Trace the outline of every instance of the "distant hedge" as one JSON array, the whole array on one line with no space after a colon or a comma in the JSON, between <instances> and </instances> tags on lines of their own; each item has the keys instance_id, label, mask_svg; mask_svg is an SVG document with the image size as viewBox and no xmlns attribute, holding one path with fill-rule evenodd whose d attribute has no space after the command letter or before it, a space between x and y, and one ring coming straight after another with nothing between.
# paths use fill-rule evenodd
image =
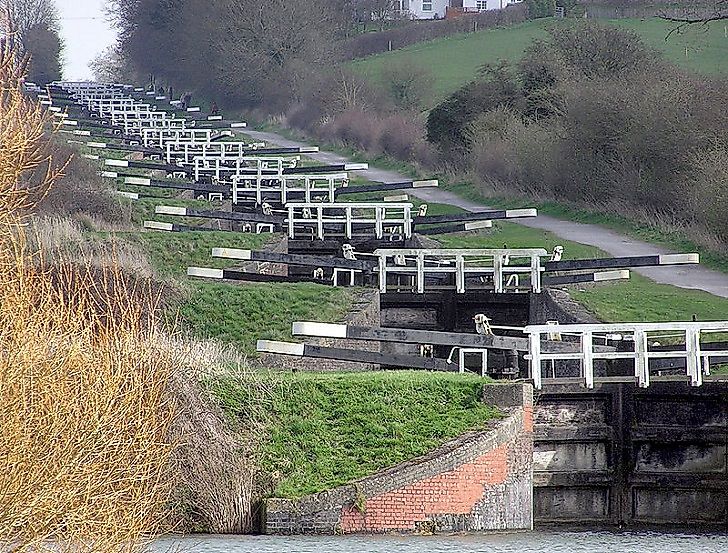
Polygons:
<instances>
[{"instance_id":1,"label":"distant hedge","mask_svg":"<svg viewBox=\"0 0 728 553\"><path fill-rule=\"evenodd\" d=\"M344 59L354 59L389 51L391 42L391 49L400 49L416 43L461 33L484 29L521 23L528 19L528 9L525 3L519 3L500 10L491 10L472 15L462 16L454 19L414 22L385 31L361 34L344 43L342 51Z\"/></svg>"}]
</instances>

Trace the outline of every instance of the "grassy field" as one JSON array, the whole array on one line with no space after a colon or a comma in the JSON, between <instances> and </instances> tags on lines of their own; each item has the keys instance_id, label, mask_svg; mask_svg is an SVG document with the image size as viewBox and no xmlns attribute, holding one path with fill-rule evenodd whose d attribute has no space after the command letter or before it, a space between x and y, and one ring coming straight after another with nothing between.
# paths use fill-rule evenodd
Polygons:
<instances>
[{"instance_id":1,"label":"grassy field","mask_svg":"<svg viewBox=\"0 0 728 553\"><path fill-rule=\"evenodd\" d=\"M432 106L467 82L474 78L479 67L486 63L494 63L501 59L513 61L519 60L525 49L534 39L545 37L546 27L553 23L549 20L535 20L511 27L493 29L475 33L459 35L416 44L406 48L350 62L350 66L375 82L379 81L382 70L390 64L414 65L428 69L434 77Z\"/></svg>"},{"instance_id":2,"label":"grassy field","mask_svg":"<svg viewBox=\"0 0 728 553\"><path fill-rule=\"evenodd\" d=\"M216 384L216 393L225 408L243 421L263 416L267 436L262 445L262 466L274 479L274 496L292 498L338 486L432 450L445 441L471 429L483 428L489 420L499 415L497 410L479 401L483 379L476 376L406 371L347 374L288 374L273 380L269 403L264 411L251 397L248 384L235 380L222 380Z\"/></svg>"},{"instance_id":3,"label":"grassy field","mask_svg":"<svg viewBox=\"0 0 728 553\"><path fill-rule=\"evenodd\" d=\"M459 35L416 44L406 48L350 62L350 66L375 82L380 80L381 71L386 67L398 63L423 67L431 71L434 78L432 101L427 104L429 108L467 82L473 79L481 65L506 60L514 63L519 60L527 46L535 39L544 38L549 26L573 24L570 20L560 21L541 19L506 28L491 29L474 33ZM625 19L621 20L601 20L633 31L640 35L646 44L662 52L667 59L692 70L708 73L728 73L728 40L723 22L716 22L706 27L698 26L692 27L679 34L674 33L666 40L667 35L677 24L657 19Z\"/></svg>"}]
</instances>

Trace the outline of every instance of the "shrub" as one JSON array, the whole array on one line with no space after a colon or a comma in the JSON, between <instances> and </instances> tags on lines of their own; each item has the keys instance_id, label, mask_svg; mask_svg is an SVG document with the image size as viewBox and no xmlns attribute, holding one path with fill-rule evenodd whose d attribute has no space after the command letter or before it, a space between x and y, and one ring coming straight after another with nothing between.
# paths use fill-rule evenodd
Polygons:
<instances>
[{"instance_id":1,"label":"shrub","mask_svg":"<svg viewBox=\"0 0 728 553\"><path fill-rule=\"evenodd\" d=\"M525 0L525 4L527 8L528 18L531 19L536 19L540 18L551 17L554 15L556 4L556 0Z\"/></svg>"},{"instance_id":2,"label":"shrub","mask_svg":"<svg viewBox=\"0 0 728 553\"><path fill-rule=\"evenodd\" d=\"M725 176L728 142L724 130L728 125L728 83L688 73L657 59L633 34L590 24L580 24L573 27L555 29L549 39L531 46L516 69L517 77L477 81L459 90L434 110L428 121L428 136L452 162L467 150L472 167L484 183L499 183L502 188L589 205L611 205L635 213L649 213L666 220L677 221L692 228L697 226L726 242L728 233L725 216L728 186Z\"/></svg>"},{"instance_id":3,"label":"shrub","mask_svg":"<svg viewBox=\"0 0 728 553\"><path fill-rule=\"evenodd\" d=\"M660 58L656 53L645 46L641 39L636 33L613 26L586 21L577 21L570 25L553 27L549 31L548 48L552 51L554 56L563 62L568 68L576 73L589 77L623 76L628 72L640 72L650 65L660 63ZM543 48L529 49L529 53L539 55L543 53Z\"/></svg>"},{"instance_id":4,"label":"shrub","mask_svg":"<svg viewBox=\"0 0 728 553\"><path fill-rule=\"evenodd\" d=\"M350 146L361 148L370 152L374 152L378 149L381 132L381 124L378 118L372 114L359 109L353 109L342 112L333 118L333 120L322 130L326 135L331 136Z\"/></svg>"},{"instance_id":5,"label":"shrub","mask_svg":"<svg viewBox=\"0 0 728 553\"><path fill-rule=\"evenodd\" d=\"M383 71L381 77L382 83L395 107L404 110L411 110L419 108L432 96L434 80L432 73L423 67L406 63L397 63L386 67Z\"/></svg>"},{"instance_id":6,"label":"shrub","mask_svg":"<svg viewBox=\"0 0 728 553\"><path fill-rule=\"evenodd\" d=\"M432 110L427 118L427 139L440 147L443 152L452 155L463 154L467 146L467 126L481 114L499 106L507 106L519 112L523 111L524 103L523 94L512 73L504 67L499 67L492 70L486 70L486 77L472 82L464 86Z\"/></svg>"},{"instance_id":7,"label":"shrub","mask_svg":"<svg viewBox=\"0 0 728 553\"><path fill-rule=\"evenodd\" d=\"M55 268L37 265L41 252L29 247L24 233L27 215L42 194L57 180L64 163L53 158L51 142L43 130L48 122L40 106L31 102L21 91L25 65L14 50L13 40L0 41L0 78L4 88L0 100L0 160L0 327L0 481L0 549L18 551L136 551L144 540L164 530L166 507L174 482L169 471L173 446L169 433L176 408L168 392L169 377L176 366L175 356L160 346L155 319L156 297L113 267L98 274L96 270L63 263Z\"/></svg>"},{"instance_id":8,"label":"shrub","mask_svg":"<svg viewBox=\"0 0 728 553\"><path fill-rule=\"evenodd\" d=\"M383 120L380 141L382 151L395 158L407 161L412 160L416 144L423 140L423 129L421 124L418 124L416 119L406 114L396 114L390 116Z\"/></svg>"},{"instance_id":9,"label":"shrub","mask_svg":"<svg viewBox=\"0 0 728 553\"><path fill-rule=\"evenodd\" d=\"M111 187L103 183L93 167L84 159L72 156L70 148L59 143L54 143L53 148L55 157L59 159L71 159L64 171L64 175L56 180L53 185L36 207L38 212L46 214L63 214L78 218L86 217L100 220L106 223L121 223L125 220L120 201L113 194Z\"/></svg>"}]
</instances>

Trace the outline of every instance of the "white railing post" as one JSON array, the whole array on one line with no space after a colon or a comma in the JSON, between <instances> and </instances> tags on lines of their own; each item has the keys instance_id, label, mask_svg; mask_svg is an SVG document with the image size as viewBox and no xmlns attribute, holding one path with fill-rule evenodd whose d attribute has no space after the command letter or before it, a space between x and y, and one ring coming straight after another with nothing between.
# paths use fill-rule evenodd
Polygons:
<instances>
[{"instance_id":1,"label":"white railing post","mask_svg":"<svg viewBox=\"0 0 728 553\"><path fill-rule=\"evenodd\" d=\"M456 255L455 268L456 271L455 276L456 289L457 293L464 293L466 284L465 281L465 264L463 255Z\"/></svg>"},{"instance_id":2,"label":"white railing post","mask_svg":"<svg viewBox=\"0 0 728 553\"><path fill-rule=\"evenodd\" d=\"M417 289L418 293L423 293L425 286L424 261L424 252L419 252L416 258L417 278Z\"/></svg>"},{"instance_id":3,"label":"white railing post","mask_svg":"<svg viewBox=\"0 0 728 553\"><path fill-rule=\"evenodd\" d=\"M583 368L583 374L585 381L585 385L587 389L593 389L594 385L593 347L593 335L591 331L584 331L581 335L582 364Z\"/></svg>"},{"instance_id":4,"label":"white railing post","mask_svg":"<svg viewBox=\"0 0 728 553\"><path fill-rule=\"evenodd\" d=\"M386 253L380 252L378 261L379 263L379 285L380 293L387 293L387 281L386 258Z\"/></svg>"},{"instance_id":5,"label":"white railing post","mask_svg":"<svg viewBox=\"0 0 728 553\"><path fill-rule=\"evenodd\" d=\"M531 376L535 389L541 389L542 385L541 372L541 335L540 331L531 331L529 334L529 348L530 360L529 360Z\"/></svg>"},{"instance_id":6,"label":"white railing post","mask_svg":"<svg viewBox=\"0 0 728 553\"><path fill-rule=\"evenodd\" d=\"M643 330L636 329L634 332L635 356L635 374L639 387L645 388L649 386L650 381L649 368L648 343L648 338L647 333Z\"/></svg>"},{"instance_id":7,"label":"white railing post","mask_svg":"<svg viewBox=\"0 0 728 553\"><path fill-rule=\"evenodd\" d=\"M541 281L540 260L539 256L531 255L531 279L532 291L535 293L541 293Z\"/></svg>"},{"instance_id":8,"label":"white railing post","mask_svg":"<svg viewBox=\"0 0 728 553\"><path fill-rule=\"evenodd\" d=\"M317 220L317 230L319 239L324 240L324 233L323 210L322 206L318 206L316 210ZM348 219L348 211L347 213L347 221Z\"/></svg>"},{"instance_id":9,"label":"white railing post","mask_svg":"<svg viewBox=\"0 0 728 553\"><path fill-rule=\"evenodd\" d=\"M691 386L702 386L702 380L701 352L700 343L700 329L693 327L686 329L685 342L686 340L686 364L687 374L690 379Z\"/></svg>"},{"instance_id":10,"label":"white railing post","mask_svg":"<svg viewBox=\"0 0 728 553\"><path fill-rule=\"evenodd\" d=\"M497 253L493 255L493 277L494 293L503 293L503 256Z\"/></svg>"},{"instance_id":11,"label":"white railing post","mask_svg":"<svg viewBox=\"0 0 728 553\"><path fill-rule=\"evenodd\" d=\"M352 212L352 208L348 206L345 210L346 223L345 224L345 236L350 240L353 235Z\"/></svg>"}]
</instances>

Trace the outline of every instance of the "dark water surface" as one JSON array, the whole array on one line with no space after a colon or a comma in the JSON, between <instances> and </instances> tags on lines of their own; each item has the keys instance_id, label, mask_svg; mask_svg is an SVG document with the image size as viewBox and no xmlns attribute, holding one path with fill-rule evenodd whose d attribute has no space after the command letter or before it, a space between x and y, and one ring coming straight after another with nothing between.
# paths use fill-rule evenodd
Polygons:
<instances>
[{"instance_id":1,"label":"dark water surface","mask_svg":"<svg viewBox=\"0 0 728 553\"><path fill-rule=\"evenodd\" d=\"M539 530L528 533L485 535L419 536L272 537L266 536L199 536L161 540L156 544L155 551L172 551L200 553L273 553L284 552L309 553L538 553L728 553L728 533L672 533L645 531L586 531Z\"/></svg>"}]
</instances>

